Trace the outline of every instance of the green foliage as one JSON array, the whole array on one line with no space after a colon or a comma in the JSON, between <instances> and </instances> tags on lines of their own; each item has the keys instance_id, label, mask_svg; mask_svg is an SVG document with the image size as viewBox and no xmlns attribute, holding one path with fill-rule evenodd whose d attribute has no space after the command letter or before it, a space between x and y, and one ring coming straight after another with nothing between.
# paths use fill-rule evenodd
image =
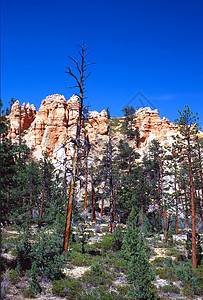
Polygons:
<instances>
[{"instance_id":1,"label":"green foliage","mask_svg":"<svg viewBox=\"0 0 203 300\"><path fill-rule=\"evenodd\" d=\"M32 264L30 255L31 251L31 241L30 243L31 236L30 231L27 229L23 234L16 239L17 244L16 248L17 252L17 258L20 265L20 268L22 268L22 270L30 269Z\"/></svg>"},{"instance_id":2,"label":"green foliage","mask_svg":"<svg viewBox=\"0 0 203 300\"><path fill-rule=\"evenodd\" d=\"M92 264L92 260L91 255L87 254L88 253L82 254L81 252L73 251L75 250L71 251L70 256L70 260L71 264L78 266L88 266Z\"/></svg>"},{"instance_id":3,"label":"green foliage","mask_svg":"<svg viewBox=\"0 0 203 300\"><path fill-rule=\"evenodd\" d=\"M91 266L90 272L92 275L99 276L103 274L104 270L104 269L99 263L95 263L95 264Z\"/></svg>"},{"instance_id":4,"label":"green foliage","mask_svg":"<svg viewBox=\"0 0 203 300\"><path fill-rule=\"evenodd\" d=\"M112 274L107 272L105 269L105 272L102 266L101 266L97 263L91 267L90 271L86 271L82 277L81 276L81 281L84 285L89 286L91 285L96 287L100 285L105 286L105 288L106 288L112 285Z\"/></svg>"},{"instance_id":5,"label":"green foliage","mask_svg":"<svg viewBox=\"0 0 203 300\"><path fill-rule=\"evenodd\" d=\"M103 236L103 240L100 242L95 243L95 245L101 249L101 253L102 255L106 255L108 251L112 250L113 248L114 243L113 238L113 236L109 234L110 235L107 235Z\"/></svg>"},{"instance_id":6,"label":"green foliage","mask_svg":"<svg viewBox=\"0 0 203 300\"><path fill-rule=\"evenodd\" d=\"M164 267L165 263L165 261L166 259L162 257L157 257L150 263L154 266L159 267Z\"/></svg>"},{"instance_id":7,"label":"green foliage","mask_svg":"<svg viewBox=\"0 0 203 300\"><path fill-rule=\"evenodd\" d=\"M124 120L122 126L122 130L123 134L124 134L131 140L135 138L136 138L137 148L139 145L139 141L140 137L138 128L134 129L135 121L135 115L134 117L135 109L131 106L127 106L123 109L124 115Z\"/></svg>"},{"instance_id":8,"label":"green foliage","mask_svg":"<svg viewBox=\"0 0 203 300\"><path fill-rule=\"evenodd\" d=\"M88 227L87 224L83 223L80 223L77 227L78 235L76 235L76 241L79 241L81 245L81 251L84 255L85 251L85 246L88 242L89 239L91 235L91 231L87 229L89 228Z\"/></svg>"},{"instance_id":9,"label":"green foliage","mask_svg":"<svg viewBox=\"0 0 203 300\"><path fill-rule=\"evenodd\" d=\"M194 276L194 272L193 270L191 261L187 261L189 262L186 262L185 267L177 268L177 278L183 282L185 286L184 293L189 295L192 294L198 294L200 291L198 286L198 282L196 277Z\"/></svg>"},{"instance_id":10,"label":"green foliage","mask_svg":"<svg viewBox=\"0 0 203 300\"><path fill-rule=\"evenodd\" d=\"M30 291L31 289L34 293L35 294L41 293L42 289L36 277L34 276L30 279L32 280L28 280L29 285L30 287Z\"/></svg>"},{"instance_id":11,"label":"green foliage","mask_svg":"<svg viewBox=\"0 0 203 300\"><path fill-rule=\"evenodd\" d=\"M23 287L19 290L21 290L25 298L35 298L36 297L36 293L34 291L31 287Z\"/></svg>"},{"instance_id":12,"label":"green foliage","mask_svg":"<svg viewBox=\"0 0 203 300\"><path fill-rule=\"evenodd\" d=\"M137 165L132 168L130 172L126 173L122 173L117 179L119 183L116 189L117 208L120 219L121 222L126 223L128 217L132 206L136 209L137 213L143 211L144 216L148 209L150 202L150 197L149 197L151 189L147 181L144 173L142 167Z\"/></svg>"},{"instance_id":13,"label":"green foliage","mask_svg":"<svg viewBox=\"0 0 203 300\"><path fill-rule=\"evenodd\" d=\"M151 268L149 261L149 255L145 244L142 238L140 229L137 226L138 219L136 211L133 206L128 219L128 223L127 230L122 248L124 258L126 259L128 266L128 281L133 284L133 288L129 295L137 299L156 299L156 294L155 294L152 282L155 278L155 276Z\"/></svg>"},{"instance_id":14,"label":"green foliage","mask_svg":"<svg viewBox=\"0 0 203 300\"><path fill-rule=\"evenodd\" d=\"M9 274L9 279L12 284L15 284L19 282L20 281L20 277L17 273L16 270L12 269Z\"/></svg>"},{"instance_id":15,"label":"green foliage","mask_svg":"<svg viewBox=\"0 0 203 300\"><path fill-rule=\"evenodd\" d=\"M75 279L70 277L66 277L65 279L57 280L52 282L52 293L55 295L62 297L66 297L66 299L72 300L81 299L80 296L80 294L82 290L82 285L79 281Z\"/></svg>"},{"instance_id":16,"label":"green foliage","mask_svg":"<svg viewBox=\"0 0 203 300\"><path fill-rule=\"evenodd\" d=\"M166 285L162 287L160 287L160 290L166 293L171 293L180 294L180 288L172 284L168 285Z\"/></svg>"},{"instance_id":17,"label":"green foliage","mask_svg":"<svg viewBox=\"0 0 203 300\"><path fill-rule=\"evenodd\" d=\"M198 289L200 295L202 295L203 293L203 264L201 265L196 269L193 269L193 276L195 277L197 285L197 289Z\"/></svg>"},{"instance_id":18,"label":"green foliage","mask_svg":"<svg viewBox=\"0 0 203 300\"><path fill-rule=\"evenodd\" d=\"M36 243L33 244L31 253L30 254L31 260L35 262L36 263L37 271L40 276L54 280L63 277L61 270L64 264L64 259L62 255L62 245L63 241L62 240L58 235L54 233L50 234L42 233L37 240Z\"/></svg>"},{"instance_id":19,"label":"green foliage","mask_svg":"<svg viewBox=\"0 0 203 300\"><path fill-rule=\"evenodd\" d=\"M124 234L122 227L119 225L118 225L113 232L112 236L113 240L113 249L116 250L121 250L122 244L123 244Z\"/></svg>"}]
</instances>

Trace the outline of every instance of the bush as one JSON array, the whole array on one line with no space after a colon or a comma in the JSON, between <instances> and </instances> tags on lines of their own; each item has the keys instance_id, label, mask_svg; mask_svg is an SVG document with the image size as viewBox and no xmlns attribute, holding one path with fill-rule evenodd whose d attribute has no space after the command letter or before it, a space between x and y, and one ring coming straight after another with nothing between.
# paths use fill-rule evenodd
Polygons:
<instances>
[{"instance_id":1,"label":"bush","mask_svg":"<svg viewBox=\"0 0 203 300\"><path fill-rule=\"evenodd\" d=\"M112 283L112 272L111 274L105 271L104 273L104 269L103 266L102 266L97 263L93 264L95 265L92 265L90 270L85 272L81 279L80 279L82 283L88 285L86 286L92 285L96 287L100 285L101 285L107 289L108 289L109 285L110 287Z\"/></svg>"},{"instance_id":2,"label":"bush","mask_svg":"<svg viewBox=\"0 0 203 300\"><path fill-rule=\"evenodd\" d=\"M95 263L95 264L91 266L90 273L93 275L98 276L102 275L104 270L103 265L102 267L99 263Z\"/></svg>"},{"instance_id":3,"label":"bush","mask_svg":"<svg viewBox=\"0 0 203 300\"><path fill-rule=\"evenodd\" d=\"M197 287L199 291L199 294L202 295L203 293L203 265L199 266L197 269L193 269L193 275L196 279L197 283Z\"/></svg>"},{"instance_id":4,"label":"bush","mask_svg":"<svg viewBox=\"0 0 203 300\"><path fill-rule=\"evenodd\" d=\"M180 294L180 288L179 288L176 286L172 284L168 285L166 285L160 288L161 291L168 293L173 293Z\"/></svg>"},{"instance_id":5,"label":"bush","mask_svg":"<svg viewBox=\"0 0 203 300\"><path fill-rule=\"evenodd\" d=\"M165 265L165 263L166 259L162 257L157 257L150 263L154 266L159 267L164 267Z\"/></svg>"},{"instance_id":6,"label":"bush","mask_svg":"<svg viewBox=\"0 0 203 300\"><path fill-rule=\"evenodd\" d=\"M128 290L129 292L129 285L124 285L126 286L119 286L117 287L117 291L118 291L120 296L122 296L122 299L129 299Z\"/></svg>"},{"instance_id":7,"label":"bush","mask_svg":"<svg viewBox=\"0 0 203 300\"><path fill-rule=\"evenodd\" d=\"M113 248L114 243L112 235L105 235L104 237L103 235L103 240L100 242L95 243L98 248L101 248L101 253L102 255L106 255L107 251L108 253L110 249L111 251Z\"/></svg>"},{"instance_id":8,"label":"bush","mask_svg":"<svg viewBox=\"0 0 203 300\"><path fill-rule=\"evenodd\" d=\"M167 268L168 267L164 268L160 268L156 269L155 270L156 275L160 277L162 279L167 279L171 281L173 281L177 280L177 278L175 274L175 270L173 269Z\"/></svg>"},{"instance_id":9,"label":"bush","mask_svg":"<svg viewBox=\"0 0 203 300\"><path fill-rule=\"evenodd\" d=\"M82 254L81 252L73 251L72 251L70 255L70 263L77 266L90 266L92 263L92 259L90 255L88 254Z\"/></svg>"},{"instance_id":10,"label":"bush","mask_svg":"<svg viewBox=\"0 0 203 300\"><path fill-rule=\"evenodd\" d=\"M49 235L44 233L42 233L39 237L37 241L37 242L32 245L32 249L30 253L31 260L36 264L35 268L35 272L40 276L53 280L62 278L65 275L63 275L61 270L64 265L64 258L61 253L62 247L62 242L60 237L54 233Z\"/></svg>"},{"instance_id":11,"label":"bush","mask_svg":"<svg viewBox=\"0 0 203 300\"><path fill-rule=\"evenodd\" d=\"M82 284L77 280L73 278L69 277L65 278L67 279L63 279L55 281L52 282L52 293L55 295L62 297L67 297L65 298L71 300L76 299L80 299L80 294L82 290Z\"/></svg>"},{"instance_id":12,"label":"bush","mask_svg":"<svg viewBox=\"0 0 203 300\"><path fill-rule=\"evenodd\" d=\"M9 274L9 279L12 284L17 284L20 280L20 278L16 271L13 269L12 269Z\"/></svg>"},{"instance_id":13,"label":"bush","mask_svg":"<svg viewBox=\"0 0 203 300\"><path fill-rule=\"evenodd\" d=\"M118 225L113 232L112 236L113 240L113 245L112 245L114 250L119 250L121 249L124 237L124 234L122 229L121 226Z\"/></svg>"},{"instance_id":14,"label":"bush","mask_svg":"<svg viewBox=\"0 0 203 300\"><path fill-rule=\"evenodd\" d=\"M26 298L35 298L36 296L35 292L31 289L33 288L28 287L30 288L24 287L22 288L21 289L21 290L23 294L25 297Z\"/></svg>"},{"instance_id":15,"label":"bush","mask_svg":"<svg viewBox=\"0 0 203 300\"><path fill-rule=\"evenodd\" d=\"M195 294L199 294L200 290L199 291L198 281L196 277L195 276L195 272L193 268L192 267L192 263L193 262L189 261L185 264L185 267L178 268L177 271L177 276L179 280L183 281L184 285L183 292L184 294L190 296Z\"/></svg>"}]
</instances>

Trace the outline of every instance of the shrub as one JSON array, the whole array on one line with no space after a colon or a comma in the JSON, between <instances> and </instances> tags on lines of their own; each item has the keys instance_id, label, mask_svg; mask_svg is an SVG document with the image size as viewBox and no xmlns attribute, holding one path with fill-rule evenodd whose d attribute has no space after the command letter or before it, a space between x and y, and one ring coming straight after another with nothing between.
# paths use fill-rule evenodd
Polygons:
<instances>
[{"instance_id":1,"label":"shrub","mask_svg":"<svg viewBox=\"0 0 203 300\"><path fill-rule=\"evenodd\" d=\"M126 286L119 286L117 287L117 291L118 291L120 296L122 296L122 298L127 299L129 299L128 290L129 292L129 285L124 285Z\"/></svg>"},{"instance_id":2,"label":"shrub","mask_svg":"<svg viewBox=\"0 0 203 300\"><path fill-rule=\"evenodd\" d=\"M155 269L155 272L157 276L158 276L162 279L167 279L171 281L173 281L177 280L177 278L174 272L176 272L172 269L168 268L157 268L159 269Z\"/></svg>"},{"instance_id":3,"label":"shrub","mask_svg":"<svg viewBox=\"0 0 203 300\"><path fill-rule=\"evenodd\" d=\"M81 266L87 266L91 265L92 261L92 259L90 255L88 254L83 254L80 252L72 251L70 255L70 260L71 258L70 263L74 264L72 265Z\"/></svg>"},{"instance_id":4,"label":"shrub","mask_svg":"<svg viewBox=\"0 0 203 300\"><path fill-rule=\"evenodd\" d=\"M119 250L121 249L124 237L124 234L121 226L118 225L113 232L112 236L113 240L113 245L112 245L114 250Z\"/></svg>"},{"instance_id":5,"label":"shrub","mask_svg":"<svg viewBox=\"0 0 203 300\"><path fill-rule=\"evenodd\" d=\"M101 248L101 253L102 255L106 255L106 254L108 251L113 249L113 244L114 244L112 235L106 235L102 238L104 239L100 242L96 243L96 246L99 248Z\"/></svg>"},{"instance_id":6,"label":"shrub","mask_svg":"<svg viewBox=\"0 0 203 300\"><path fill-rule=\"evenodd\" d=\"M57 280L52 282L52 293L55 295L62 297L67 297L65 298L71 300L76 299L80 299L80 295L82 288L82 284L77 280L73 278L69 277L68 277L65 279Z\"/></svg>"},{"instance_id":7,"label":"shrub","mask_svg":"<svg viewBox=\"0 0 203 300\"><path fill-rule=\"evenodd\" d=\"M160 288L161 291L168 293L173 293L180 294L180 288L179 288L176 286L172 284L168 285L166 285Z\"/></svg>"},{"instance_id":8,"label":"shrub","mask_svg":"<svg viewBox=\"0 0 203 300\"><path fill-rule=\"evenodd\" d=\"M98 276L102 275L104 270L103 265L102 267L99 263L95 263L95 264L91 266L90 273L93 275Z\"/></svg>"},{"instance_id":9,"label":"shrub","mask_svg":"<svg viewBox=\"0 0 203 300\"><path fill-rule=\"evenodd\" d=\"M166 255L171 256L179 257L178 256L180 255L180 251L178 249L172 248L167 248Z\"/></svg>"},{"instance_id":10,"label":"shrub","mask_svg":"<svg viewBox=\"0 0 203 300\"><path fill-rule=\"evenodd\" d=\"M36 274L44 278L48 278L52 280L61 278L64 276L61 271L61 270L64 265L64 258L61 253L62 246L62 242L60 237L54 233L49 235L44 233L42 233L39 237L37 241L37 242L32 245L32 249L30 253L31 260L36 263L35 270Z\"/></svg>"},{"instance_id":11,"label":"shrub","mask_svg":"<svg viewBox=\"0 0 203 300\"><path fill-rule=\"evenodd\" d=\"M23 294L25 298L35 298L36 296L35 292L33 291L31 287L23 287L20 289Z\"/></svg>"},{"instance_id":12,"label":"shrub","mask_svg":"<svg viewBox=\"0 0 203 300\"><path fill-rule=\"evenodd\" d=\"M178 268L176 273L179 280L183 281L184 285L183 291L186 295L190 296L191 295L197 294L200 292L197 278L193 275L195 275L195 272L193 268L192 269L192 265L191 261L188 261L185 265L185 267Z\"/></svg>"},{"instance_id":13,"label":"shrub","mask_svg":"<svg viewBox=\"0 0 203 300\"><path fill-rule=\"evenodd\" d=\"M93 264L95 265L92 265L90 270L85 272L81 279L80 279L82 283L88 285L92 285L96 287L100 285L101 285L107 289L108 289L109 285L110 287L112 283L112 272L111 274L105 271L104 273L104 269L103 266L101 266L97 263Z\"/></svg>"},{"instance_id":14,"label":"shrub","mask_svg":"<svg viewBox=\"0 0 203 300\"><path fill-rule=\"evenodd\" d=\"M165 263L165 261L166 259L162 257L157 257L150 263L154 266L159 267L164 267Z\"/></svg>"},{"instance_id":15,"label":"shrub","mask_svg":"<svg viewBox=\"0 0 203 300\"><path fill-rule=\"evenodd\" d=\"M9 274L9 279L12 284L15 284L19 282L20 280L20 278L16 271L13 269L12 269Z\"/></svg>"},{"instance_id":16,"label":"shrub","mask_svg":"<svg viewBox=\"0 0 203 300\"><path fill-rule=\"evenodd\" d=\"M193 269L193 276L196 278L197 282L197 287L199 290L199 292L202 296L203 292L203 265L199 266L197 269Z\"/></svg>"},{"instance_id":17,"label":"shrub","mask_svg":"<svg viewBox=\"0 0 203 300\"><path fill-rule=\"evenodd\" d=\"M6 272L2 274L1 275L1 296L3 300L9 288L9 270L6 270Z\"/></svg>"}]
</instances>

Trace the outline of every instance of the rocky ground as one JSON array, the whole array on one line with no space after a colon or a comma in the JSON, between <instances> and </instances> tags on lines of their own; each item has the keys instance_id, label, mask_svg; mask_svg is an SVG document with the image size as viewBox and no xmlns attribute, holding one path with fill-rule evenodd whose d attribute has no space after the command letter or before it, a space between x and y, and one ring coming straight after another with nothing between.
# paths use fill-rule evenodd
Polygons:
<instances>
[{"instance_id":1,"label":"rocky ground","mask_svg":"<svg viewBox=\"0 0 203 300\"><path fill-rule=\"evenodd\" d=\"M103 267L109 280L105 277L102 287L105 291L103 298L98 297L93 299L128 299L126 296L129 286L126 279L126 266L119 264L120 256L114 251L110 249L110 242L104 237L108 235L107 223L102 226L100 232L95 232L94 224L90 224L89 228L92 234L86 249L86 254L81 254L79 245L73 245L72 252L75 254L71 256L67 265L64 269L64 274L69 278L73 278L78 281L81 285L87 286L91 291L99 290L99 284L95 285L91 280L87 285L85 278L90 270L92 264L99 262ZM191 295L189 289L184 288L185 283L177 279L175 274L176 267L181 266L182 262L178 260L187 258L187 252L185 248L185 243L186 235L173 235L173 246L165 245L163 241L163 236L159 235L146 238L151 250L151 254L150 261L157 274L155 284L159 293L160 299L202 299L200 295ZM12 242L19 233L14 230L3 230L3 238L2 261L7 264L7 269L3 276L2 285L4 297L1 299L10 300L14 300L28 299L22 290L28 286L28 277L25 273L16 283L12 283L9 276L11 269L14 268L16 258L12 250ZM47 299L53 300L62 299L72 299L67 296L65 297L53 294L53 285L51 281L41 280L40 284L42 288L42 293L36 295L36 299L42 300ZM94 251L101 252L99 256L89 254ZM168 264L169 259L172 259L172 265ZM171 285L173 289L166 291ZM84 299L75 297L74 299ZM9 239L9 243L5 242ZM105 279L107 283L105 287ZM110 298L110 292L112 297Z\"/></svg>"}]
</instances>

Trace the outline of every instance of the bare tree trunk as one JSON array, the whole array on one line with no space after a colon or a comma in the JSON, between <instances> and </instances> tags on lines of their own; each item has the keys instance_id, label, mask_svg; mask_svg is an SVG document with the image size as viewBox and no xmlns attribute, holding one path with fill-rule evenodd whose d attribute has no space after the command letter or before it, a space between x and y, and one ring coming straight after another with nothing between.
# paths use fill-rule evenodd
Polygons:
<instances>
[{"instance_id":1,"label":"bare tree trunk","mask_svg":"<svg viewBox=\"0 0 203 300\"><path fill-rule=\"evenodd\" d=\"M188 160L189 166L190 184L190 189L191 201L191 205L192 223L192 254L193 268L197 268L196 253L196 237L195 220L195 210L194 195L193 178L192 169L191 158L190 151L188 151Z\"/></svg>"},{"instance_id":2,"label":"bare tree trunk","mask_svg":"<svg viewBox=\"0 0 203 300\"><path fill-rule=\"evenodd\" d=\"M163 208L163 214L164 228L165 242L166 244L168 241L168 235L167 224L166 219L165 208Z\"/></svg>"},{"instance_id":3,"label":"bare tree trunk","mask_svg":"<svg viewBox=\"0 0 203 300\"><path fill-rule=\"evenodd\" d=\"M85 54L85 53L87 49L84 44L80 47L82 51L79 51L80 59L81 57L81 61L79 64L74 58L68 57L75 63L77 71L79 72L79 76L76 76L72 71L70 67L68 67L68 71L65 73L67 73L72 77L73 77L76 82L76 86L79 90L80 91L79 96L79 114L78 118L76 134L76 138L74 148L73 164L72 169L71 183L70 186L67 213L65 230L64 243L64 250L66 254L66 251L67 253L70 234L70 228L72 211L74 194L74 190L78 165L78 157L80 145L80 139L81 127L83 115L83 110L84 90L84 86L85 80L89 77L90 73L86 76L84 75L86 68L90 63L87 64L85 60L88 54Z\"/></svg>"},{"instance_id":4,"label":"bare tree trunk","mask_svg":"<svg viewBox=\"0 0 203 300\"><path fill-rule=\"evenodd\" d=\"M143 229L144 227L144 211L143 198L142 201L141 210L142 224Z\"/></svg>"},{"instance_id":5,"label":"bare tree trunk","mask_svg":"<svg viewBox=\"0 0 203 300\"><path fill-rule=\"evenodd\" d=\"M29 218L29 222L28 226L30 229L31 225L32 214L33 204L32 198L33 196L33 182L32 173L31 175L30 190L30 210L29 214L30 214Z\"/></svg>"},{"instance_id":6,"label":"bare tree trunk","mask_svg":"<svg viewBox=\"0 0 203 300\"><path fill-rule=\"evenodd\" d=\"M113 190L113 184L112 167L112 150L111 135L111 131L109 126L109 144L108 148L109 154L109 176L110 192L110 225L109 232L113 233L114 216L114 210L113 197L114 199Z\"/></svg>"},{"instance_id":7,"label":"bare tree trunk","mask_svg":"<svg viewBox=\"0 0 203 300\"><path fill-rule=\"evenodd\" d=\"M175 198L175 204L176 210L175 225L175 231L177 235L178 233L178 205L177 190L177 185L176 187L177 183L177 177L176 162L175 165L175 177L174 182Z\"/></svg>"},{"instance_id":8,"label":"bare tree trunk","mask_svg":"<svg viewBox=\"0 0 203 300\"><path fill-rule=\"evenodd\" d=\"M114 218L113 229L117 228L116 227L116 207L115 192L115 182L113 185L113 212Z\"/></svg>"},{"instance_id":9,"label":"bare tree trunk","mask_svg":"<svg viewBox=\"0 0 203 300\"><path fill-rule=\"evenodd\" d=\"M86 210L87 208L87 189L88 183L87 182L88 178L87 165L85 167L85 186L84 201L84 206L83 210Z\"/></svg>"},{"instance_id":10,"label":"bare tree trunk","mask_svg":"<svg viewBox=\"0 0 203 300\"><path fill-rule=\"evenodd\" d=\"M84 206L83 210L86 210L87 208L87 195L88 179L88 151L89 153L88 148L88 140L85 136L85 186L84 201Z\"/></svg>"},{"instance_id":11,"label":"bare tree trunk","mask_svg":"<svg viewBox=\"0 0 203 300\"><path fill-rule=\"evenodd\" d=\"M92 199L92 213L93 223L97 222L96 221L95 206L95 196L94 198L95 194L94 185L93 177L93 173L92 175L92 183L91 181L92 187L92 197L91 195Z\"/></svg>"},{"instance_id":12,"label":"bare tree trunk","mask_svg":"<svg viewBox=\"0 0 203 300\"><path fill-rule=\"evenodd\" d=\"M19 145L23 144L22 143L22 138L21 129L21 125L22 113L21 108L20 106L19 119Z\"/></svg>"},{"instance_id":13,"label":"bare tree trunk","mask_svg":"<svg viewBox=\"0 0 203 300\"><path fill-rule=\"evenodd\" d=\"M44 197L45 191L45 181L44 179L43 185L42 196L41 203L40 214L39 219L40 219L38 224L39 228L41 226L41 222L43 210Z\"/></svg>"},{"instance_id":14,"label":"bare tree trunk","mask_svg":"<svg viewBox=\"0 0 203 300\"><path fill-rule=\"evenodd\" d=\"M71 219L73 203L74 194L75 178L76 178L77 166L78 148L77 143L75 143L74 150L73 166L72 171L71 181L69 193L68 205L67 212L65 229L64 244L64 252L66 253L68 250L68 246L70 235L70 231Z\"/></svg>"},{"instance_id":15,"label":"bare tree trunk","mask_svg":"<svg viewBox=\"0 0 203 300\"><path fill-rule=\"evenodd\" d=\"M102 199L101 208L101 218L103 215L103 211L104 203L104 199Z\"/></svg>"},{"instance_id":16,"label":"bare tree trunk","mask_svg":"<svg viewBox=\"0 0 203 300\"><path fill-rule=\"evenodd\" d=\"M186 229L190 228L188 226L188 211L187 198L186 187L184 192L185 196L185 214L186 228Z\"/></svg>"}]
</instances>

